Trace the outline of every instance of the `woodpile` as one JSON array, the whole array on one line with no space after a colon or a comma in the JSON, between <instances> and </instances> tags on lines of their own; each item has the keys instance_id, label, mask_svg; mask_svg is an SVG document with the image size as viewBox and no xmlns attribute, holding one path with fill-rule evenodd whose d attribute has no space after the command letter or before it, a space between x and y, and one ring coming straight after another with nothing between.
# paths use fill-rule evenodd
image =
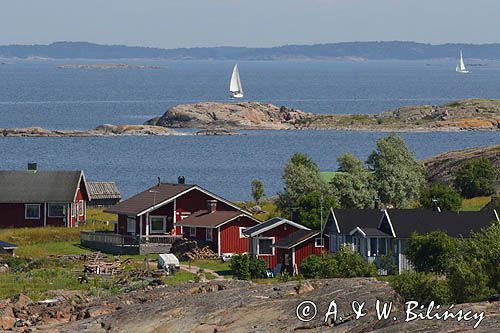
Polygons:
<instances>
[{"instance_id":1,"label":"woodpile","mask_svg":"<svg viewBox=\"0 0 500 333\"><path fill-rule=\"evenodd\" d=\"M180 238L182 239L177 239L172 245L170 252L171 253L178 254L182 256L185 253L189 252L194 249L198 247L197 241L195 240L189 240L185 238Z\"/></svg>"},{"instance_id":2,"label":"woodpile","mask_svg":"<svg viewBox=\"0 0 500 333\"><path fill-rule=\"evenodd\" d=\"M123 273L122 265L129 263L131 259L128 259L122 262L119 258L115 258L115 261L113 262L108 261L108 257L99 252L93 252L93 253L81 255L84 256L83 259L85 261L84 266L84 273L99 275L104 275L111 276L121 274Z\"/></svg>"},{"instance_id":3,"label":"woodpile","mask_svg":"<svg viewBox=\"0 0 500 333\"><path fill-rule=\"evenodd\" d=\"M201 248L197 247L192 249L192 250L185 253L181 256L181 260L194 260L213 259L217 259L219 258L218 254L213 251L209 246L206 246Z\"/></svg>"}]
</instances>

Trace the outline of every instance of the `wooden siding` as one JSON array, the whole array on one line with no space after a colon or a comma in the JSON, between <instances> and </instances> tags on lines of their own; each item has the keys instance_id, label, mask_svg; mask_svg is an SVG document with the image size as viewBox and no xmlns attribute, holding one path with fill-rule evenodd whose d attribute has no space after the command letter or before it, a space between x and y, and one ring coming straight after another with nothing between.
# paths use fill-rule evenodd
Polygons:
<instances>
[{"instance_id":1,"label":"wooden siding","mask_svg":"<svg viewBox=\"0 0 500 333\"><path fill-rule=\"evenodd\" d=\"M221 248L219 253L240 253L238 254L249 252L249 237L240 237L240 227L246 228L254 226L258 223L257 222L245 216L236 219L220 227L220 238L221 236L220 244Z\"/></svg>"},{"instance_id":2,"label":"wooden siding","mask_svg":"<svg viewBox=\"0 0 500 333\"><path fill-rule=\"evenodd\" d=\"M274 237L274 244L281 239L285 237L294 232L299 230L298 228L287 224L281 224L281 225L266 231L258 236L263 237ZM278 254L275 248L273 255L258 255L258 257L264 260L270 269L274 269L278 262ZM258 241L255 239L254 237L255 241Z\"/></svg>"}]
</instances>

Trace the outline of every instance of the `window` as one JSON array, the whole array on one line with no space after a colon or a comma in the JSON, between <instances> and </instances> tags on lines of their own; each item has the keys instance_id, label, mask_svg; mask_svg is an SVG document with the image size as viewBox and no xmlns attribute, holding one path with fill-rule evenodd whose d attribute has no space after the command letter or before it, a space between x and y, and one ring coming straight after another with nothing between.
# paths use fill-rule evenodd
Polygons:
<instances>
[{"instance_id":1,"label":"window","mask_svg":"<svg viewBox=\"0 0 500 333\"><path fill-rule=\"evenodd\" d=\"M275 243L273 238L260 238L258 239L257 248L257 254L260 255L273 255L274 253L274 248L271 246Z\"/></svg>"},{"instance_id":2,"label":"window","mask_svg":"<svg viewBox=\"0 0 500 333\"><path fill-rule=\"evenodd\" d=\"M66 212L65 205L63 204L49 204L48 207L48 216L51 217L65 217L65 210Z\"/></svg>"},{"instance_id":3,"label":"window","mask_svg":"<svg viewBox=\"0 0 500 333\"><path fill-rule=\"evenodd\" d=\"M375 238L370 238L370 255L372 256L376 256L377 252L377 239Z\"/></svg>"},{"instance_id":4,"label":"window","mask_svg":"<svg viewBox=\"0 0 500 333\"><path fill-rule=\"evenodd\" d=\"M83 216L84 214L84 201L82 200L81 199L78 203L78 208L79 216Z\"/></svg>"},{"instance_id":5,"label":"window","mask_svg":"<svg viewBox=\"0 0 500 333\"><path fill-rule=\"evenodd\" d=\"M76 216L76 212L77 206L74 202L71 206L71 215L72 217Z\"/></svg>"},{"instance_id":6,"label":"window","mask_svg":"<svg viewBox=\"0 0 500 333\"><path fill-rule=\"evenodd\" d=\"M324 238L320 237L316 238L315 239L315 247L324 247Z\"/></svg>"},{"instance_id":7,"label":"window","mask_svg":"<svg viewBox=\"0 0 500 333\"><path fill-rule=\"evenodd\" d=\"M239 238L245 238L245 234L244 236L243 232L245 229L245 227L239 227Z\"/></svg>"},{"instance_id":8,"label":"window","mask_svg":"<svg viewBox=\"0 0 500 333\"><path fill-rule=\"evenodd\" d=\"M136 230L136 221L135 217L127 217L127 233L135 234Z\"/></svg>"},{"instance_id":9,"label":"window","mask_svg":"<svg viewBox=\"0 0 500 333\"><path fill-rule=\"evenodd\" d=\"M189 230L189 236L192 237L196 237L196 227L190 227Z\"/></svg>"},{"instance_id":10,"label":"window","mask_svg":"<svg viewBox=\"0 0 500 333\"><path fill-rule=\"evenodd\" d=\"M386 239L382 238L380 239L378 239L378 254L381 255L386 255Z\"/></svg>"},{"instance_id":11,"label":"window","mask_svg":"<svg viewBox=\"0 0 500 333\"><path fill-rule=\"evenodd\" d=\"M212 241L213 239L213 229L211 228L206 228L206 240L208 241Z\"/></svg>"},{"instance_id":12,"label":"window","mask_svg":"<svg viewBox=\"0 0 500 333\"><path fill-rule=\"evenodd\" d=\"M28 219L39 219L40 217L40 205L38 204L26 204L25 207L25 218Z\"/></svg>"},{"instance_id":13,"label":"window","mask_svg":"<svg viewBox=\"0 0 500 333\"><path fill-rule=\"evenodd\" d=\"M153 233L166 233L166 220L164 216L151 216L150 219L150 232Z\"/></svg>"}]
</instances>

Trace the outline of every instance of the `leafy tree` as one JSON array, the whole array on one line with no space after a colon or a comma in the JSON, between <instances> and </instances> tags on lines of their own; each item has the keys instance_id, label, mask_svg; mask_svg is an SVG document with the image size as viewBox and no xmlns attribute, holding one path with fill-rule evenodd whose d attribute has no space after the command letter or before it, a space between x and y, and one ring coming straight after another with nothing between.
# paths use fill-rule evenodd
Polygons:
<instances>
[{"instance_id":1,"label":"leafy tree","mask_svg":"<svg viewBox=\"0 0 500 333\"><path fill-rule=\"evenodd\" d=\"M320 176L320 172L319 168L311 158L302 153L295 153L285 166L284 171L283 179L285 187L283 192L278 194L277 206L281 212L290 216L293 208L297 207L299 199L303 196L318 191L322 193L326 193L327 188L325 183Z\"/></svg>"},{"instance_id":2,"label":"leafy tree","mask_svg":"<svg viewBox=\"0 0 500 333\"><path fill-rule=\"evenodd\" d=\"M405 254L412 263L416 270L422 272L444 273L452 260L457 256L457 240L440 231L436 231L426 235L421 235L414 233L408 243Z\"/></svg>"},{"instance_id":3,"label":"leafy tree","mask_svg":"<svg viewBox=\"0 0 500 333\"><path fill-rule=\"evenodd\" d=\"M447 185L441 184L436 184L424 190L423 189L420 201L423 207L429 208L433 208L433 199L436 199L439 207L444 211L457 211L460 209L462 201L460 194L451 187Z\"/></svg>"},{"instance_id":4,"label":"leafy tree","mask_svg":"<svg viewBox=\"0 0 500 333\"><path fill-rule=\"evenodd\" d=\"M402 297L402 301L406 302L411 300L419 302L421 304L428 304L432 301L438 304L447 304L450 300L450 292L448 287L446 281L440 280L433 274L429 273L415 272L407 272L391 277L390 283L394 290Z\"/></svg>"},{"instance_id":5,"label":"leafy tree","mask_svg":"<svg viewBox=\"0 0 500 333\"><path fill-rule=\"evenodd\" d=\"M368 158L367 164L374 172L376 186L380 198L384 203L391 204L397 208L410 208L420 199L420 191L425 181L424 171L423 167L415 158L414 153L410 152L405 143L400 137L395 134L390 135L377 141L377 149L372 152Z\"/></svg>"},{"instance_id":6,"label":"leafy tree","mask_svg":"<svg viewBox=\"0 0 500 333\"><path fill-rule=\"evenodd\" d=\"M462 257L457 257L448 267L446 276L452 296L454 302L459 303L480 301L485 299L494 293L494 289L488 286L488 276L485 271L483 266L476 260Z\"/></svg>"},{"instance_id":7,"label":"leafy tree","mask_svg":"<svg viewBox=\"0 0 500 333\"><path fill-rule=\"evenodd\" d=\"M362 161L350 153L346 153L337 160L339 165L338 171L341 172L333 178L330 183L334 194L338 199L340 206L344 208L358 208L362 209L374 207L374 200L377 195L377 192L374 186L374 174L364 166Z\"/></svg>"},{"instance_id":8,"label":"leafy tree","mask_svg":"<svg viewBox=\"0 0 500 333\"><path fill-rule=\"evenodd\" d=\"M349 250L347 246L342 246L339 251L333 254L333 258L337 263L338 277L368 277L377 275L377 269L374 263L370 263L357 252L353 252Z\"/></svg>"},{"instance_id":9,"label":"leafy tree","mask_svg":"<svg viewBox=\"0 0 500 333\"><path fill-rule=\"evenodd\" d=\"M251 181L252 196L257 206L259 203L260 199L264 197L264 185L262 181L257 179L255 179Z\"/></svg>"},{"instance_id":10,"label":"leafy tree","mask_svg":"<svg viewBox=\"0 0 500 333\"><path fill-rule=\"evenodd\" d=\"M495 168L490 160L484 157L470 160L464 161L455 173L455 186L461 191L462 195L468 198L479 196L484 196L493 194L495 191L496 180L498 176L498 172Z\"/></svg>"},{"instance_id":11,"label":"leafy tree","mask_svg":"<svg viewBox=\"0 0 500 333\"><path fill-rule=\"evenodd\" d=\"M305 195L301 197L298 201L296 206L298 210L299 221L296 221L312 229L320 229L324 220L327 216L330 207L336 207L336 201L335 197L327 195L322 195L320 192L316 191ZM323 221L321 221L321 214L323 217ZM321 207L323 208L323 212L321 212ZM323 203L320 202L323 200Z\"/></svg>"}]
</instances>

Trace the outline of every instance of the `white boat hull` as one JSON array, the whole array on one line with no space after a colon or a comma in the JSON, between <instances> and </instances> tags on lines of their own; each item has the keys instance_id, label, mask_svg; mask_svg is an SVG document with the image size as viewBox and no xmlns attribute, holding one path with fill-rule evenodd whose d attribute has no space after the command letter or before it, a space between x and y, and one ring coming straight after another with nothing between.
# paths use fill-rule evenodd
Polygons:
<instances>
[{"instance_id":1,"label":"white boat hull","mask_svg":"<svg viewBox=\"0 0 500 333\"><path fill-rule=\"evenodd\" d=\"M468 74L471 72L467 70L456 70L457 73L464 74Z\"/></svg>"},{"instance_id":2,"label":"white boat hull","mask_svg":"<svg viewBox=\"0 0 500 333\"><path fill-rule=\"evenodd\" d=\"M244 96L244 94L240 92L231 92L230 94L231 98L243 98Z\"/></svg>"}]
</instances>

